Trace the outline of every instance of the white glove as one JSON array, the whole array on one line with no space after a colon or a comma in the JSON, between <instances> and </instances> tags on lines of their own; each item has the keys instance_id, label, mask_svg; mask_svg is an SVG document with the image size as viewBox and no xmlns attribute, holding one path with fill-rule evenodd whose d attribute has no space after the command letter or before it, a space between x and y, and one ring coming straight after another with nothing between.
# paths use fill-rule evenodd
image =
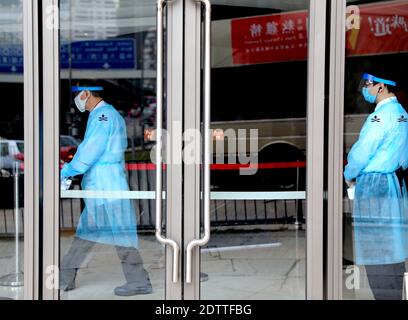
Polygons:
<instances>
[{"instance_id":1,"label":"white glove","mask_svg":"<svg viewBox=\"0 0 408 320\"><path fill-rule=\"evenodd\" d=\"M72 181L72 180L68 178L64 178L66 179L61 180L61 190L67 190L70 188Z\"/></svg>"},{"instance_id":2,"label":"white glove","mask_svg":"<svg viewBox=\"0 0 408 320\"><path fill-rule=\"evenodd\" d=\"M355 184L352 185L352 186L347 189L348 196L350 200L354 200L355 196Z\"/></svg>"}]
</instances>

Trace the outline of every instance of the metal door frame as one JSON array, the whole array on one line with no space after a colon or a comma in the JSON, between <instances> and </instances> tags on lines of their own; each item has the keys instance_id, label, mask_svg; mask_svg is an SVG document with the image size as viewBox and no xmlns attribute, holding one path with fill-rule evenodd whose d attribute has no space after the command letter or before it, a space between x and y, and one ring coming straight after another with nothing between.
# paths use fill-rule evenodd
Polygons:
<instances>
[{"instance_id":1,"label":"metal door frame","mask_svg":"<svg viewBox=\"0 0 408 320\"><path fill-rule=\"evenodd\" d=\"M307 232L306 295L307 299L323 299L323 205L324 159L324 137L325 75L326 37L326 1L311 0L309 11L308 93L307 110L307 159L309 164L314 163L307 166ZM184 124L185 128L200 128L200 65L201 39L200 23L201 13L200 5L194 0L185 0L185 47L184 51L185 61L185 85L184 90L185 108L184 112L185 116ZM200 180L197 166L184 164L184 171L184 228L184 241L183 248L185 253L187 244L194 239L200 238ZM184 299L200 299L200 283L199 274L200 266L199 247L195 247L193 251L193 271L192 284L184 284Z\"/></svg>"},{"instance_id":2,"label":"metal door frame","mask_svg":"<svg viewBox=\"0 0 408 320\"><path fill-rule=\"evenodd\" d=\"M196 2L192 0L185 0L185 44L184 55L185 59L184 82L184 97L185 101L184 116L184 129L200 129L201 101L201 43L201 2ZM196 164L184 164L184 186L183 184L184 198L183 202L184 210L184 221L183 230L184 234L183 253L185 253L189 242L200 238L200 173ZM192 252L192 282L188 284L184 282L184 299L192 300L190 299L198 300L200 296L200 281L199 277L200 263L200 247L195 247ZM201 158L201 152L197 150L200 160ZM183 266L186 267L183 258Z\"/></svg>"},{"instance_id":3,"label":"metal door frame","mask_svg":"<svg viewBox=\"0 0 408 320\"><path fill-rule=\"evenodd\" d=\"M23 270L24 274L24 292L23 296L25 300L39 300L39 239L40 235L39 230L39 199L40 195L39 188L39 158L39 61L38 12L38 5L37 1L23 1L23 52L24 60L23 64L24 108L24 139L25 153L24 166L25 170L24 175L24 262Z\"/></svg>"},{"instance_id":4,"label":"metal door frame","mask_svg":"<svg viewBox=\"0 0 408 320\"><path fill-rule=\"evenodd\" d=\"M344 97L345 75L345 52L346 30L346 10L347 4L346 0L331 0L330 51L329 92L328 121L328 147L326 152L328 153L328 178L327 199L328 203L327 212L327 241L326 258L327 264L325 284L326 292L326 298L332 300L342 300L342 276L343 240L342 230L343 226L343 177L344 119Z\"/></svg>"},{"instance_id":5,"label":"metal door frame","mask_svg":"<svg viewBox=\"0 0 408 320\"><path fill-rule=\"evenodd\" d=\"M177 130L182 123L183 115L183 50L183 26L184 6L182 0L174 0L168 1L167 8L167 60L167 101L167 129L169 133L171 142L168 150L171 150L171 158L167 165L167 173L166 202L167 214L166 223L167 237L174 240L181 249L182 237L182 218L183 214L182 201L182 163L180 162L182 151L182 129L179 133ZM182 286L181 284L183 280L181 268L182 263L179 262L179 275L177 284L172 282L173 264L172 260L173 254L171 247L167 246L166 251L166 299L177 300L182 300ZM181 254L178 259L183 259Z\"/></svg>"},{"instance_id":6,"label":"metal door frame","mask_svg":"<svg viewBox=\"0 0 408 320\"><path fill-rule=\"evenodd\" d=\"M307 146L307 161L314 164L307 166L307 235L306 293L307 299L323 299L323 223L324 135L324 106L326 35L326 3L316 0L311 0L309 11L308 95ZM43 88L43 139L43 167L48 169L43 172L43 221L42 276L43 280L42 289L44 299L58 299L58 289L47 287L52 276L55 282L59 278L52 268L59 265L59 110L59 105L59 39L58 28L46 28L47 19L52 13L49 8L58 8L58 0L44 0L42 8ZM199 128L200 106L200 52L201 48L200 27L201 8L192 0L175 0L168 6L167 25L167 62L167 92L168 120L170 132L176 122L181 122L184 128ZM176 163L168 166L167 186L167 228L168 236L180 244L184 251L187 244L193 239L200 237L199 217L200 207L199 173L195 165L182 165ZM200 267L199 248L195 247L193 254L193 283L182 287L182 276L176 285L171 282L172 254L171 249L166 248L166 299L199 299L199 271ZM31 178L26 188L26 197L33 197L32 202L38 201L34 188L38 180ZM178 135L172 148L177 152L182 150L182 138ZM26 269L37 265L26 258ZM190 185L182 184L182 174L184 170L184 181L188 181ZM35 139L38 143L38 136L33 135L25 139ZM181 262L180 267L181 276L185 273ZM38 169L33 177L39 177ZM38 219L38 214L33 214L34 219ZM33 122L38 126L39 118ZM27 298L32 296L27 290ZM183 253L180 261L184 262ZM32 235L27 233L27 239Z\"/></svg>"},{"instance_id":7,"label":"metal door frame","mask_svg":"<svg viewBox=\"0 0 408 320\"><path fill-rule=\"evenodd\" d=\"M42 0L42 41L43 55L42 59L43 89L43 165L43 189L42 240L43 244L42 251L42 298L48 300L59 300L59 290L51 283L58 283L59 249L59 207L60 203L59 178L59 121L60 117L59 106L60 95L59 88L60 79L59 58L59 0ZM182 121L182 110L183 102L182 98L183 62L183 19L184 9L182 0L167 1L166 33L167 63L167 93L166 98L168 131L173 142L170 146L174 154L181 154L182 138L180 134L174 130L177 123ZM182 188L181 164L171 163L167 168L167 191L166 195L167 209L166 226L167 236L180 244L182 240L181 224L182 220ZM173 254L171 248L166 248L166 299L182 299L181 276L178 283L172 283L172 258ZM48 28L53 14L56 22L53 28Z\"/></svg>"},{"instance_id":8,"label":"metal door frame","mask_svg":"<svg viewBox=\"0 0 408 320\"><path fill-rule=\"evenodd\" d=\"M308 74L307 141L307 190L307 210L306 226L307 230L306 239L306 298L310 300L323 300L323 264L324 260L323 255L323 233L324 229L323 220L324 172L324 143L325 99L325 80L326 72L325 68L326 46L326 11L327 3L317 0L311 0L309 10L309 33Z\"/></svg>"}]
</instances>

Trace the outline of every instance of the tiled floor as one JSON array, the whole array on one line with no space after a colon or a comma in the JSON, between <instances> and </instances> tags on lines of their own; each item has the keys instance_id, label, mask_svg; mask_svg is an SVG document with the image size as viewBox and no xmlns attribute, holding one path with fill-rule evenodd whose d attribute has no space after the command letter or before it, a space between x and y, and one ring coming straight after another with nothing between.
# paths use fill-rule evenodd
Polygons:
<instances>
[{"instance_id":1,"label":"tiled floor","mask_svg":"<svg viewBox=\"0 0 408 320\"><path fill-rule=\"evenodd\" d=\"M210 252L204 250L201 255L201 271L209 274L209 280L201 283L201 299L268 299L305 299L305 231L288 230L240 231L235 230L232 232L213 231L210 243L206 247ZM165 270L164 265L163 247L156 242L154 235L140 235L140 252L144 261L145 267L149 272L153 287L153 293L148 295L139 295L126 298L114 296L113 291L115 287L124 283L124 279L119 260L113 247L104 245L96 245L78 273L75 290L61 293L61 299L164 299L165 294L164 281ZM0 240L0 276L13 271L14 259L14 241ZM345 299L372 299L371 294L366 285L362 285L359 290L351 290L344 288ZM22 298L22 288L0 287L0 297ZM69 248L72 237L61 237L61 255Z\"/></svg>"},{"instance_id":2,"label":"tiled floor","mask_svg":"<svg viewBox=\"0 0 408 320\"><path fill-rule=\"evenodd\" d=\"M242 246L243 250L224 251L202 255L202 271L210 275L210 281L202 283L201 294L203 299L292 299L305 299L305 250L304 231L285 231L273 231L238 233L239 234L219 233L213 234L208 247L233 247ZM252 247L258 244L276 244L276 247L262 248Z\"/></svg>"},{"instance_id":3,"label":"tiled floor","mask_svg":"<svg viewBox=\"0 0 408 320\"><path fill-rule=\"evenodd\" d=\"M14 240L6 240L0 239L0 282L1 278L15 272L15 245ZM0 299L2 298L23 299L23 292L22 287L12 287L0 286ZM20 255L21 267L23 264L23 250L21 250ZM23 249L23 244L20 240L20 248Z\"/></svg>"}]
</instances>

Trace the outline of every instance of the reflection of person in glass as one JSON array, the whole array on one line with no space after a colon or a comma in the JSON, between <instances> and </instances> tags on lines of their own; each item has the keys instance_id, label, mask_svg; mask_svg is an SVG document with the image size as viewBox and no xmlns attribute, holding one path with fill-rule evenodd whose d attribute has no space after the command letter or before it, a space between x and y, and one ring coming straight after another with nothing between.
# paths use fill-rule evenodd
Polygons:
<instances>
[{"instance_id":1,"label":"reflection of person in glass","mask_svg":"<svg viewBox=\"0 0 408 320\"><path fill-rule=\"evenodd\" d=\"M102 192L102 196L87 195L84 200L85 207L81 215L73 242L68 252L61 261L60 282L60 288L66 291L75 289L75 278L78 269L96 242L100 243L114 245L121 262L126 281L124 285L114 289L116 295L125 296L151 293L152 289L148 274L144 268L141 256L138 251L138 239L135 212L132 201L120 195L120 191L125 191L129 190L124 164L124 153L127 147L127 139L125 121L115 109L100 97L100 93L104 88L96 86L85 85L72 87L72 92L76 94L75 101L77 107L81 112L90 111L84 139L71 162L64 165L61 172L61 180L83 174L82 188L85 192L94 193Z\"/></svg>"},{"instance_id":2,"label":"reflection of person in glass","mask_svg":"<svg viewBox=\"0 0 408 320\"><path fill-rule=\"evenodd\" d=\"M355 185L355 196L353 212L355 252L355 265L364 265L370 287L376 300L395 299L402 299L403 276L405 271L405 260L408 256L407 221L407 189L400 173L408 167L408 115L395 96L397 83L390 76L379 74L364 74L360 89L366 101L372 104L377 103L374 112L370 114L363 126L358 140L353 146L348 155L348 162L344 174L348 187Z\"/></svg>"}]
</instances>

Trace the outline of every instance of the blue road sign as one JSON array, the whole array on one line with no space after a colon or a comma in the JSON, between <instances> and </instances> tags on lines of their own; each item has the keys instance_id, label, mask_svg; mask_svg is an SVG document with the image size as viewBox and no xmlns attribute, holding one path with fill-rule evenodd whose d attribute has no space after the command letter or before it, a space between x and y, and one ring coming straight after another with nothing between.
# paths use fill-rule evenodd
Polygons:
<instances>
[{"instance_id":1,"label":"blue road sign","mask_svg":"<svg viewBox=\"0 0 408 320\"><path fill-rule=\"evenodd\" d=\"M65 69L70 67L74 69L103 69L107 70L112 69L136 69L136 56L135 39L115 39L113 40L102 40L80 41L67 44L62 44L60 54L61 68ZM71 65L69 62L69 58L71 58Z\"/></svg>"},{"instance_id":2,"label":"blue road sign","mask_svg":"<svg viewBox=\"0 0 408 320\"><path fill-rule=\"evenodd\" d=\"M23 73L23 46L21 45L5 44L0 46L0 72L7 73Z\"/></svg>"},{"instance_id":3,"label":"blue road sign","mask_svg":"<svg viewBox=\"0 0 408 320\"><path fill-rule=\"evenodd\" d=\"M115 39L111 40L101 40L79 41L61 45L60 52L60 64L62 69L66 69L70 67L74 69L96 69L100 70L121 69L136 69L136 48L134 39ZM0 72L7 73L14 73L18 74L23 72L23 45L4 44L0 46ZM71 57L71 65L69 62Z\"/></svg>"}]
</instances>

